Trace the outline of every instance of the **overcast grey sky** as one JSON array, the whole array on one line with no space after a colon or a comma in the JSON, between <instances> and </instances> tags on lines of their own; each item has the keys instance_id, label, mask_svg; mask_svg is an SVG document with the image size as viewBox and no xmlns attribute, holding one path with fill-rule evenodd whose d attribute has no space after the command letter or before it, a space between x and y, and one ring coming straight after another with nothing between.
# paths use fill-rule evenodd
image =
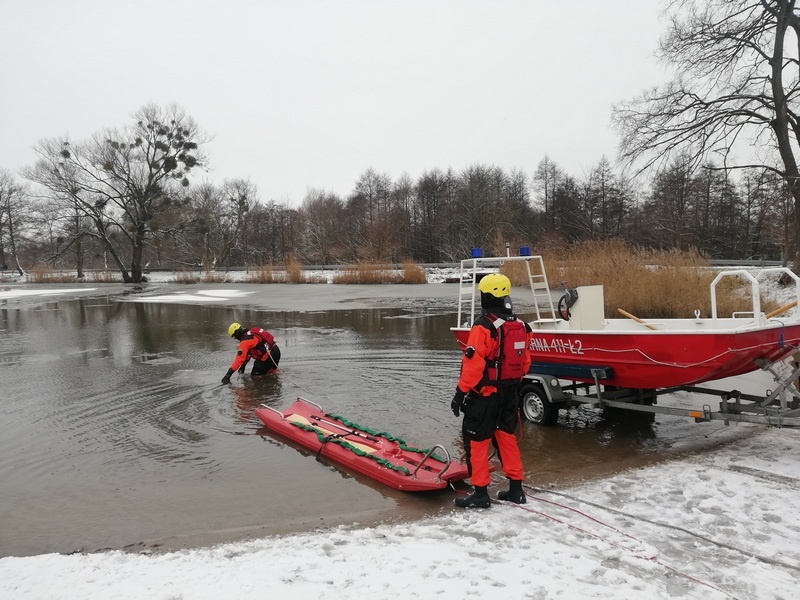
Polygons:
<instances>
[{"instance_id":1,"label":"overcast grey sky","mask_svg":"<svg viewBox=\"0 0 800 600\"><path fill-rule=\"evenodd\" d=\"M206 147L211 171L197 178L221 183L224 178L248 178L258 186L261 198L298 206L310 187L348 196L360 174L370 167L395 179L405 172L415 179L432 167L462 169L476 163L521 169L531 175L545 154L572 175L582 176L605 156L614 161L618 139L610 126L610 104L633 97L667 78L653 55L666 23L658 21L662 3L654 0L143 0L0 0L0 167L14 171L35 161L32 148L38 140L66 135L77 141L105 128L128 125L135 110L148 103L181 105L213 139Z\"/></svg>"}]
</instances>

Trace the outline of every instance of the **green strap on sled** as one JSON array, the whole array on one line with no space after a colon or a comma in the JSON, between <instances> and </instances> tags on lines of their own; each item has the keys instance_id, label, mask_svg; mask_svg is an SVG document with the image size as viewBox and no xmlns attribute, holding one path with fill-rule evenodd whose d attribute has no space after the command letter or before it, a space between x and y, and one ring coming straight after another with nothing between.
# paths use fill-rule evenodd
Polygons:
<instances>
[{"instance_id":1,"label":"green strap on sled","mask_svg":"<svg viewBox=\"0 0 800 600\"><path fill-rule=\"evenodd\" d=\"M409 446L406 443L402 438L397 438L386 432L379 432L353 422L341 416L326 412L326 416L339 421L348 427L371 435L377 437L382 437L390 441L397 442L400 446L402 450L422 454L426 454L431 450L427 449L421 449ZM439 456L434 453L430 457L442 463L448 462L445 458Z\"/></svg>"},{"instance_id":2,"label":"green strap on sled","mask_svg":"<svg viewBox=\"0 0 800 600\"><path fill-rule=\"evenodd\" d=\"M377 457L354 446L346 440L339 437L334 437L326 436L314 427L290 420L291 424L303 430L315 433L321 444L330 443L335 443L353 452L359 456L365 457L375 461L382 466L402 473L408 476L412 473L405 467L396 465L384 459Z\"/></svg>"}]
</instances>

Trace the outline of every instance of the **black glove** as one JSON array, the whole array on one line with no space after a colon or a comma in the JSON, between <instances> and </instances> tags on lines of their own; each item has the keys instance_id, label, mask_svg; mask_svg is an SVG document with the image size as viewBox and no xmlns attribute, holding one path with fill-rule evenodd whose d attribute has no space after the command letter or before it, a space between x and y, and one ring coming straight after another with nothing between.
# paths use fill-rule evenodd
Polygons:
<instances>
[{"instance_id":1,"label":"black glove","mask_svg":"<svg viewBox=\"0 0 800 600\"><path fill-rule=\"evenodd\" d=\"M238 369L238 373L240 374L244 374L246 367L246 363L245 363Z\"/></svg>"},{"instance_id":2,"label":"black glove","mask_svg":"<svg viewBox=\"0 0 800 600\"><path fill-rule=\"evenodd\" d=\"M457 387L455 394L451 402L451 409L453 413L456 417L460 416L460 412L461 408L465 405L465 398L467 393L462 391Z\"/></svg>"},{"instance_id":3,"label":"black glove","mask_svg":"<svg viewBox=\"0 0 800 600\"><path fill-rule=\"evenodd\" d=\"M221 383L224 384L229 384L230 382L231 375L234 373L233 369L229 368L225 376L222 378Z\"/></svg>"}]
</instances>

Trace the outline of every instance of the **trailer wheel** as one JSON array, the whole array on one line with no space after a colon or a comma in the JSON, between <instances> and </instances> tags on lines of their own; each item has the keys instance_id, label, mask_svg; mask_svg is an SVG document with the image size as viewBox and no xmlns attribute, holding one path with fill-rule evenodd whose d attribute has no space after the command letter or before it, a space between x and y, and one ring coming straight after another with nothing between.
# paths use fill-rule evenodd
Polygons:
<instances>
[{"instance_id":1,"label":"trailer wheel","mask_svg":"<svg viewBox=\"0 0 800 600\"><path fill-rule=\"evenodd\" d=\"M557 422L559 409L558 407L550 402L540 384L529 384L522 387L519 394L521 411L525 419L534 423L541 425L551 425Z\"/></svg>"}]
</instances>

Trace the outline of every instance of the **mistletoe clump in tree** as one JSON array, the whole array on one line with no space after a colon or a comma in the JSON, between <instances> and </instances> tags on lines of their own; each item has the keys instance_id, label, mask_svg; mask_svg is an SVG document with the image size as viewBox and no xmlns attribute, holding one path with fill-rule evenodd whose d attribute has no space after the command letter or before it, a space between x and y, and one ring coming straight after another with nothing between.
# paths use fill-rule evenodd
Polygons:
<instances>
[{"instance_id":1,"label":"mistletoe clump in tree","mask_svg":"<svg viewBox=\"0 0 800 600\"><path fill-rule=\"evenodd\" d=\"M165 109L149 104L134 114L135 124L120 130L107 130L94 136L90 140L74 143L64 138L44 141L35 146L39 159L34 167L25 171L25 176L47 188L54 198L67 208L85 217L90 226L73 231L65 247L76 243L84 236L92 236L100 240L126 283L137 283L143 281L142 262L145 247L154 234L169 235L172 231L160 229L171 220L164 217L183 203L190 173L204 163L199 147L204 143L196 123L175 105Z\"/></svg>"}]
</instances>

